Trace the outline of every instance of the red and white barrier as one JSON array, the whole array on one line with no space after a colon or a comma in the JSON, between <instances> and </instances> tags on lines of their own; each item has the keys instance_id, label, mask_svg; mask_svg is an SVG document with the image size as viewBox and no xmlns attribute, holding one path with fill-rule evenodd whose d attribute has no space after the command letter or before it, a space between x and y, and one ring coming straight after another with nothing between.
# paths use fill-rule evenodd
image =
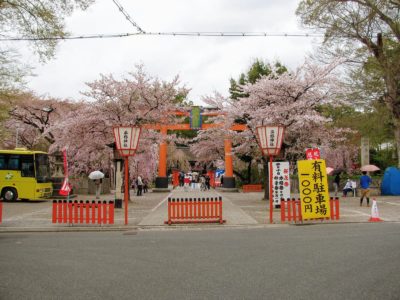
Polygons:
<instances>
[{"instance_id":1,"label":"red and white barrier","mask_svg":"<svg viewBox=\"0 0 400 300\"><path fill-rule=\"evenodd\" d=\"M196 223L218 223L222 224L226 221L222 217L222 197L213 197L209 198L168 198L168 220L164 222L169 225L173 224Z\"/></svg>"},{"instance_id":2,"label":"red and white barrier","mask_svg":"<svg viewBox=\"0 0 400 300\"><path fill-rule=\"evenodd\" d=\"M87 201L85 203L82 201L65 201L60 200L58 201L54 200L52 208L52 223L87 224L114 224L114 202L110 200L108 204L106 201L91 202Z\"/></svg>"},{"instance_id":3,"label":"red and white barrier","mask_svg":"<svg viewBox=\"0 0 400 300\"><path fill-rule=\"evenodd\" d=\"M300 204L300 199L281 199L281 223L288 221L298 222L307 221L307 220L302 218L302 214ZM339 204L339 198L333 198L331 197L329 202L331 215L330 218L326 218L324 219L339 220L340 215ZM320 220L325 220L323 219L317 219ZM310 219L313 220L315 219Z\"/></svg>"}]
</instances>

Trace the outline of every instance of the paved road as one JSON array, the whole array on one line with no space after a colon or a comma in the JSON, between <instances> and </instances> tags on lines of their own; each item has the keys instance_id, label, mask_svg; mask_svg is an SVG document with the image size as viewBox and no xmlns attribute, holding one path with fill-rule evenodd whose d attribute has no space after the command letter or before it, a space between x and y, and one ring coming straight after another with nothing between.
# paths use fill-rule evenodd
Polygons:
<instances>
[{"instance_id":1,"label":"paved road","mask_svg":"<svg viewBox=\"0 0 400 300\"><path fill-rule=\"evenodd\" d=\"M349 224L270 227L254 229L221 229L191 230L143 230L127 232L55 233L0 233L0 299L198 299L400 299L400 223L383 223L378 224Z\"/></svg>"}]
</instances>

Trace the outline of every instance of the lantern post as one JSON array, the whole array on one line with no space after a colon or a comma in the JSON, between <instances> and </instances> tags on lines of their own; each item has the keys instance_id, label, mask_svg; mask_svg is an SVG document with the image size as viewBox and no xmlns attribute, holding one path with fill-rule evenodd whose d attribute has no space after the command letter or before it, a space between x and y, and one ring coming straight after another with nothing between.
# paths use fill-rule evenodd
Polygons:
<instances>
[{"instance_id":1,"label":"lantern post","mask_svg":"<svg viewBox=\"0 0 400 300\"><path fill-rule=\"evenodd\" d=\"M129 187L129 156L134 156L138 147L141 130L141 128L136 126L114 126L113 129L116 147L119 152L124 159L125 176L124 193L124 198L125 220L125 225L129 224L128 223L128 209Z\"/></svg>"},{"instance_id":2,"label":"lantern post","mask_svg":"<svg viewBox=\"0 0 400 300\"><path fill-rule=\"evenodd\" d=\"M256 127L256 131L258 139L258 143L262 151L263 155L269 156L269 191L270 223L273 223L273 193L272 189L273 169L272 163L273 161L273 156L277 156L279 154L283 140L284 131L284 127L279 125L275 126L265 125Z\"/></svg>"}]
</instances>

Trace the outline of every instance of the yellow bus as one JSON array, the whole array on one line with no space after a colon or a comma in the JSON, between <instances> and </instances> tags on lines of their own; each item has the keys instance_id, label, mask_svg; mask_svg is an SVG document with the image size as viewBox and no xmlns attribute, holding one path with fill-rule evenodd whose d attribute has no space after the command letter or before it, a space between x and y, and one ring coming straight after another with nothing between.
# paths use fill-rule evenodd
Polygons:
<instances>
[{"instance_id":1,"label":"yellow bus","mask_svg":"<svg viewBox=\"0 0 400 300\"><path fill-rule=\"evenodd\" d=\"M17 148L14 150L0 150L0 196L3 200L10 201L15 201L18 199L25 200L45 200L51 197L53 189L51 181L49 159L47 153L39 151L31 151L24 148Z\"/></svg>"}]
</instances>

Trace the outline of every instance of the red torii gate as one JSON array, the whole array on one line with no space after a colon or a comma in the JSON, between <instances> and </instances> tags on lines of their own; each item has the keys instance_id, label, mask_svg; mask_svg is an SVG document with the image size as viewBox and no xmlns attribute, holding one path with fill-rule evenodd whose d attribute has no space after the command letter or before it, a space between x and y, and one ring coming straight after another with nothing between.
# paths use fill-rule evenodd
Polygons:
<instances>
[{"instance_id":1,"label":"red torii gate","mask_svg":"<svg viewBox=\"0 0 400 300\"><path fill-rule=\"evenodd\" d=\"M200 122L200 127L192 128L191 124L144 124L142 127L146 129L159 130L162 136L162 142L160 143L158 175L156 178L156 189L160 191L168 189L167 164L167 142L165 141L169 130L205 130L213 128L218 128L223 126L223 124L204 124ZM225 172L223 184L223 188L235 188L235 179L233 175L232 143L229 137L224 139L225 165ZM190 117L192 113L185 111L175 111L169 113L178 116ZM235 131L242 131L248 128L242 124L235 124L229 128ZM219 112L200 112L200 116L217 116L223 114Z\"/></svg>"}]
</instances>

